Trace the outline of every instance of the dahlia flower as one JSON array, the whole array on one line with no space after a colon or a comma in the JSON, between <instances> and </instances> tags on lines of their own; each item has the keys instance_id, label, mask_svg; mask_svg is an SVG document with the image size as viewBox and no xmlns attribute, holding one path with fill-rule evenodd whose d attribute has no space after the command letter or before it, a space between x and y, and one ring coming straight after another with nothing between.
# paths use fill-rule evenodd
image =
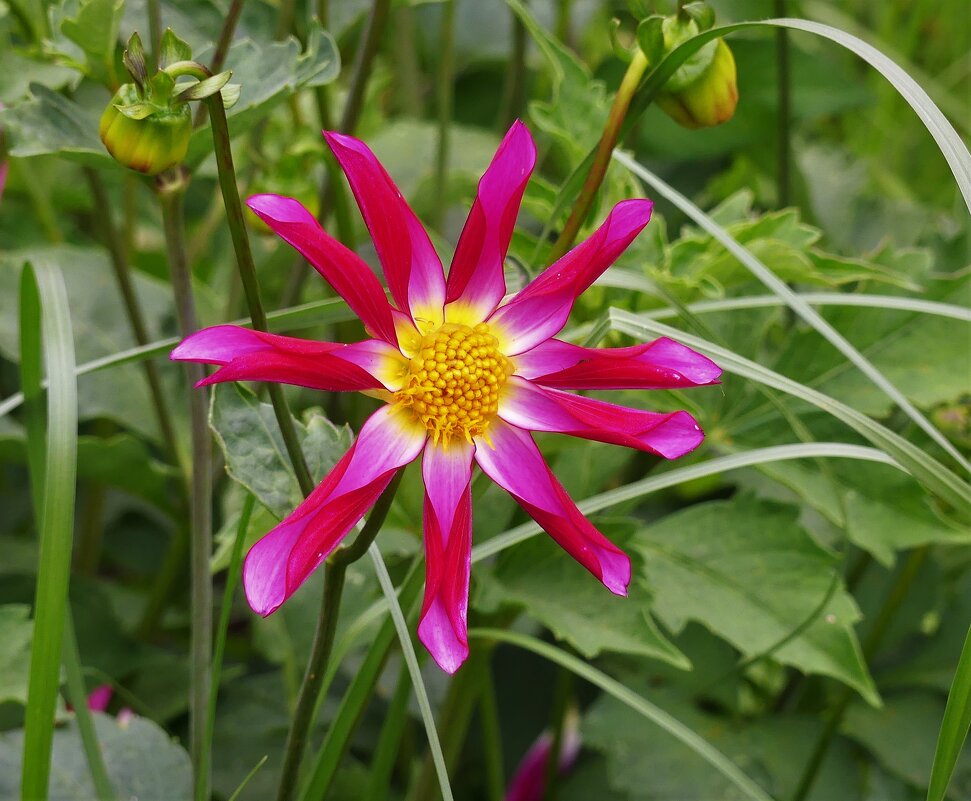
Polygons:
<instances>
[{"instance_id":1,"label":"dahlia flower","mask_svg":"<svg viewBox=\"0 0 971 801\"><path fill-rule=\"evenodd\" d=\"M564 389L639 389L689 387L716 383L721 371L711 360L667 338L620 349L585 348L557 339L577 297L611 265L650 220L652 202L641 199L619 202L596 232L508 299L502 270L523 193L535 162L535 147L525 125L515 122L483 176L447 275L424 228L369 148L359 140L336 133L323 134L346 175L372 237L390 291L391 303L374 273L360 257L324 232L313 216L295 199L267 194L250 197L247 205L279 236L301 253L358 314L371 338L349 344L309 341L224 325L204 329L183 340L171 358L220 366L199 385L230 381L274 381L327 391L358 391L384 401L333 470L293 512L252 547L244 562L244 587L251 609L264 617L279 608L329 555L375 502L397 471L420 456L425 490L423 522L427 577L418 635L439 666L453 673L468 656L467 619L472 524L470 483L473 463L508 492L561 546L615 594L626 595L631 573L629 558L585 518L543 460L530 431L555 432L632 447L671 459L689 452L704 439L700 426L687 412L653 413L567 393Z\"/></svg>"}]
</instances>

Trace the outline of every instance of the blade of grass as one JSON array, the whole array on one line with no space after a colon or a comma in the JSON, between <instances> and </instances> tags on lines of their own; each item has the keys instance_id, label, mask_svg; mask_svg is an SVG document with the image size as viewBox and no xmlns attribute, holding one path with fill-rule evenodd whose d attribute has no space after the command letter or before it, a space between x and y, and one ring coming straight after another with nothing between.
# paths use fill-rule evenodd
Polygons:
<instances>
[{"instance_id":1,"label":"blade of grass","mask_svg":"<svg viewBox=\"0 0 971 801\"><path fill-rule=\"evenodd\" d=\"M883 451L862 446L825 442L821 443L802 443L761 448L708 460L702 463L674 469L657 476L653 476L589 497L578 503L579 509L586 515L692 480L736 469L781 461L824 457L847 458L884 463L902 470L903 468ZM532 521L518 526L472 548L472 563L478 562L500 552L541 532L542 528Z\"/></svg>"},{"instance_id":2,"label":"blade of grass","mask_svg":"<svg viewBox=\"0 0 971 801\"><path fill-rule=\"evenodd\" d=\"M965 517L971 516L971 487L920 448L866 415L827 395L766 368L731 351L692 335L628 312L611 308L610 315L613 329L640 339L656 336L669 336L709 356L727 371L777 389L806 401L839 419L891 456L929 490L950 504Z\"/></svg>"},{"instance_id":3,"label":"blade of grass","mask_svg":"<svg viewBox=\"0 0 971 801\"><path fill-rule=\"evenodd\" d=\"M750 251L736 240L707 214L678 191L624 153L614 152L614 159L658 191L664 197L684 212L737 258L755 277L780 298L799 316L856 366L870 381L878 387L920 428L965 470L971 473L971 464L958 450L904 395L895 385L827 321Z\"/></svg>"},{"instance_id":4,"label":"blade of grass","mask_svg":"<svg viewBox=\"0 0 971 801\"><path fill-rule=\"evenodd\" d=\"M407 623L379 549L376 543L372 542L369 548L369 553L383 593L388 602L390 612L410 675L416 698L425 728L430 750L438 778L443 801L454 801L445 765L445 761L428 697Z\"/></svg>"},{"instance_id":5,"label":"blade of grass","mask_svg":"<svg viewBox=\"0 0 971 801\"><path fill-rule=\"evenodd\" d=\"M940 730L929 782L927 801L943 801L950 781L971 725L971 626L968 633L956 668Z\"/></svg>"},{"instance_id":6,"label":"blade of grass","mask_svg":"<svg viewBox=\"0 0 971 801\"><path fill-rule=\"evenodd\" d=\"M694 731L663 710L608 675L561 649L530 636L516 632L497 629L469 629L469 638L504 642L528 650L559 665L596 686L677 739L707 762L748 797L757 801L772 801L771 797L724 755Z\"/></svg>"},{"instance_id":7,"label":"blade of grass","mask_svg":"<svg viewBox=\"0 0 971 801\"><path fill-rule=\"evenodd\" d=\"M74 517L77 441L77 395L74 346L66 288L58 267L40 260L24 267L21 277L21 330L28 335L22 338L22 364L28 367L22 378L25 396L39 403L40 343L49 380L43 465L32 463L33 495L43 499L35 511L40 540L27 704L26 708L21 793L23 799L46 799L48 789L55 709L60 682L61 655L67 606ZM43 434L32 431L35 440Z\"/></svg>"}]
</instances>

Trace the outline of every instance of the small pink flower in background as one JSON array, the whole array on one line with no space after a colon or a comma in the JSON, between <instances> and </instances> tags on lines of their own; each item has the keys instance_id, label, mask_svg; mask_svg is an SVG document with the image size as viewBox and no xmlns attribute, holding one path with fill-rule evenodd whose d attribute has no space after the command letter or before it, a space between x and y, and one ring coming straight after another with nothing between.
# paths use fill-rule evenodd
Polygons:
<instances>
[{"instance_id":1,"label":"small pink flower in background","mask_svg":"<svg viewBox=\"0 0 971 801\"><path fill-rule=\"evenodd\" d=\"M105 712L109 705L114 692L111 685L105 684L97 687L87 696L87 704L89 709L93 711Z\"/></svg>"},{"instance_id":2,"label":"small pink flower in background","mask_svg":"<svg viewBox=\"0 0 971 801\"><path fill-rule=\"evenodd\" d=\"M549 762L552 754L552 734L547 731L540 735L520 762L506 792L505 801L542 801L545 793ZM557 771L559 776L565 775L575 763L581 749L581 738L579 732L579 717L575 710L570 710L564 720Z\"/></svg>"},{"instance_id":3,"label":"small pink flower in background","mask_svg":"<svg viewBox=\"0 0 971 801\"><path fill-rule=\"evenodd\" d=\"M573 557L617 595L626 595L631 573L630 560L583 516L544 461L529 431L555 432L632 447L672 459L693 450L704 438L700 427L688 412L653 413L567 393L562 390L688 388L716 383L722 371L707 358L667 338L620 349L585 348L556 339L577 299L622 253L649 221L653 203L639 199L620 202L596 231L511 298L505 298L503 266L522 196L535 162L535 148L528 130L518 120L507 134L481 181L447 276L425 230L373 153L360 140L332 132L324 135L346 175L371 234L394 302L390 304L376 276L360 257L327 234L299 201L276 195L253 195L247 204L272 230L299 251L359 315L372 339L349 344L306 341L222 324L186 337L170 358L219 365L200 385L229 381L274 381L327 391L360 391L386 402L365 423L355 443L311 495L251 549L244 564L244 586L250 606L263 617L279 608L336 547L373 504L399 469L421 456L424 482L425 596L417 633L441 668L453 673L468 656L466 623L471 555L471 479L473 462L506 491Z\"/></svg>"}]
</instances>

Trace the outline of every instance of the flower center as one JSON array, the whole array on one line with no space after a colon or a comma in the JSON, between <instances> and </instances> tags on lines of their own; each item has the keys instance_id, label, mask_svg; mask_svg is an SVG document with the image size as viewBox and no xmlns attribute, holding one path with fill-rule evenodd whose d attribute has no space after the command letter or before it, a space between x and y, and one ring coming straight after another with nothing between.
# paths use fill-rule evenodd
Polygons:
<instances>
[{"instance_id":1,"label":"flower center","mask_svg":"<svg viewBox=\"0 0 971 801\"><path fill-rule=\"evenodd\" d=\"M411 409L415 416L428 430L436 444L462 438L471 443L473 438L484 434L497 410L500 391L513 369L511 362L498 350L498 341L486 324L480 323L473 328L463 324L447 323L422 338L420 349L411 361L405 386L394 394L397 402Z\"/></svg>"}]
</instances>

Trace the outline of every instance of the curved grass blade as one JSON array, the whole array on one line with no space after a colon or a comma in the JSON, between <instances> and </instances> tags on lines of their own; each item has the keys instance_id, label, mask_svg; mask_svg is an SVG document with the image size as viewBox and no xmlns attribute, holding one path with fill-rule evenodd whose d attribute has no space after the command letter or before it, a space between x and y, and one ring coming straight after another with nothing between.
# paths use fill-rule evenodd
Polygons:
<instances>
[{"instance_id":1,"label":"curved grass blade","mask_svg":"<svg viewBox=\"0 0 971 801\"><path fill-rule=\"evenodd\" d=\"M410 674L416 697L426 731L432 758L439 781L443 801L453 801L453 797L443 755L427 693L421 674L408 626L391 580L377 544L372 541L368 551L373 563L383 593L388 602L390 612L401 646L404 658Z\"/></svg>"},{"instance_id":2,"label":"curved grass blade","mask_svg":"<svg viewBox=\"0 0 971 801\"><path fill-rule=\"evenodd\" d=\"M46 799L48 789L55 709L60 682L61 652L65 628L74 518L77 441L77 395L74 345L65 283L57 266L40 261L25 266L21 276L21 330L27 334L21 341L28 353L22 353L24 390L31 403L40 402L40 341L50 383L47 395L46 438L43 465L31 464L33 495L42 499L35 511L40 541L27 705L26 710L21 792L22 799ZM42 338L37 332L38 321Z\"/></svg>"},{"instance_id":3,"label":"curved grass blade","mask_svg":"<svg viewBox=\"0 0 971 801\"><path fill-rule=\"evenodd\" d=\"M508 643L530 651L559 665L598 687L680 741L719 772L748 798L757 801L772 801L771 797L724 755L698 734L666 712L606 674L559 648L527 635L516 632L497 629L469 629L469 638L485 639Z\"/></svg>"},{"instance_id":4,"label":"curved grass blade","mask_svg":"<svg viewBox=\"0 0 971 801\"><path fill-rule=\"evenodd\" d=\"M823 393L792 380L726 349L700 338L638 315L613 308L609 311L611 328L639 339L652 336L670 336L714 359L725 370L777 389L806 401L841 420L889 455L930 491L949 503L964 517L971 517L971 487L952 472L917 446L864 414Z\"/></svg>"},{"instance_id":5,"label":"curved grass blade","mask_svg":"<svg viewBox=\"0 0 971 801\"><path fill-rule=\"evenodd\" d=\"M767 447L715 458L702 463L674 469L657 476L653 476L589 497L578 503L579 509L586 515L692 480L736 469L792 459L835 458L848 458L882 463L904 470L899 464L881 450L851 444L825 443L802 443ZM533 521L516 527L472 548L472 563L477 562L494 555L541 532L542 528Z\"/></svg>"},{"instance_id":6,"label":"curved grass blade","mask_svg":"<svg viewBox=\"0 0 971 801\"><path fill-rule=\"evenodd\" d=\"M968 633L954 675L940 731L928 788L927 801L944 801L946 791L971 726L971 626Z\"/></svg>"},{"instance_id":7,"label":"curved grass blade","mask_svg":"<svg viewBox=\"0 0 971 801\"><path fill-rule=\"evenodd\" d=\"M726 248L761 282L788 305L798 315L850 361L905 412L908 417L967 471L971 473L971 464L958 450L876 367L828 322L761 261L695 204L668 184L624 153L614 152L614 159L658 191L664 197L683 211Z\"/></svg>"}]
</instances>

